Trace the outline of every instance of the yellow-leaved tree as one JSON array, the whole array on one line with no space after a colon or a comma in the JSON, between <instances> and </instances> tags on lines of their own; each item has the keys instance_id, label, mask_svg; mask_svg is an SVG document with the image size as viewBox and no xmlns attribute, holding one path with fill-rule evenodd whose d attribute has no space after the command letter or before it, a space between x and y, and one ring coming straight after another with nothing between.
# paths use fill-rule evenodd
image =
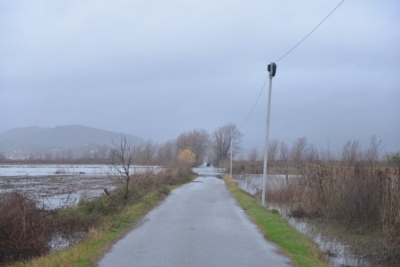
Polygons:
<instances>
[{"instance_id":1,"label":"yellow-leaved tree","mask_svg":"<svg viewBox=\"0 0 400 267\"><path fill-rule=\"evenodd\" d=\"M183 149L185 150L179 150L179 157L178 155L179 160L180 160L187 163L191 165L195 163L196 161L196 156L192 151L188 149Z\"/></svg>"}]
</instances>

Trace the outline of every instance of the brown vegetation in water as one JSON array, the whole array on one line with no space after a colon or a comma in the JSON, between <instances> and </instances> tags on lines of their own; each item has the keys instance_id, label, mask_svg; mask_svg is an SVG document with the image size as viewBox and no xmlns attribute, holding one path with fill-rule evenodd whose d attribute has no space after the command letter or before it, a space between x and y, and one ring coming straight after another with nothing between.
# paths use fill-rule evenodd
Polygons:
<instances>
[{"instance_id":1,"label":"brown vegetation in water","mask_svg":"<svg viewBox=\"0 0 400 267\"><path fill-rule=\"evenodd\" d=\"M380 229L383 234L383 241L380 249L382 257L393 260L400 260L400 164L397 159L389 155L388 160L384 160L379 156L380 150L380 143L373 137L368 148L364 152L358 142L350 141L345 144L341 159L325 158L320 156L318 152L302 142L294 142L295 150L290 150L293 157L289 159L290 168L298 169L294 172L299 174L296 178L288 179L286 185L276 190L267 190L267 200L285 203L291 206L293 216L307 217L321 216L328 220L338 222L350 229ZM283 164L275 161L275 165Z\"/></svg>"}]
</instances>

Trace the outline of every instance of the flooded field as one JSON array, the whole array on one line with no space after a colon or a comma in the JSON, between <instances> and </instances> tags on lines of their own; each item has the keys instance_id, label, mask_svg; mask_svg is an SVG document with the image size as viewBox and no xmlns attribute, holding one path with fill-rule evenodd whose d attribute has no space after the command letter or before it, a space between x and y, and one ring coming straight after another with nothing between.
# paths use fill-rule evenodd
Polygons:
<instances>
[{"instance_id":1,"label":"flooded field","mask_svg":"<svg viewBox=\"0 0 400 267\"><path fill-rule=\"evenodd\" d=\"M81 175L83 174L93 176L106 176L111 174L115 174L115 170L108 165L104 164L0 164L0 177L8 176L32 176L61 175ZM131 167L132 173L137 172L142 172L150 168L154 170L161 167L155 166L141 166L135 165Z\"/></svg>"},{"instance_id":2,"label":"flooded field","mask_svg":"<svg viewBox=\"0 0 400 267\"><path fill-rule=\"evenodd\" d=\"M300 232L305 234L314 240L319 246L321 250L332 265L336 267L357 267L361 266L368 267L391 267L400 266L395 264L389 265L380 265L374 262L372 257L361 252L357 253L354 251L358 251L361 249L352 247L348 241L351 238L342 233L338 233L338 229L335 225L326 223L322 220L314 219L300 219L291 217L289 208L279 205L270 203L269 208L279 209L286 220ZM245 176L239 175L234 177L238 183L239 187L251 194L256 195L260 194L262 187L262 175L247 175ZM268 191L273 190L285 185L286 181L285 175L268 175L267 180ZM288 177L288 179L296 179L297 176L293 175Z\"/></svg>"},{"instance_id":3,"label":"flooded field","mask_svg":"<svg viewBox=\"0 0 400 267\"><path fill-rule=\"evenodd\" d=\"M92 198L104 193L104 189L112 190L122 181L116 177L116 171L106 165L12 165L8 165L0 165L0 194L15 191L26 192L35 197L42 206L46 209L53 209L64 206L77 204L81 198ZM144 172L150 168L156 170L160 167L152 166L132 166L132 173L137 172Z\"/></svg>"}]
</instances>

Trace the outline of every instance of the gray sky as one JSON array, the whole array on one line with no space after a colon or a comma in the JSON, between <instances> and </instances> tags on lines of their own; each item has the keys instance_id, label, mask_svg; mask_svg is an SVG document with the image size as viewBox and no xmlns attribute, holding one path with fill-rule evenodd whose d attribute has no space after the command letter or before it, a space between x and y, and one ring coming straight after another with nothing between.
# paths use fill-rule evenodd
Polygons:
<instances>
[{"instance_id":1,"label":"gray sky","mask_svg":"<svg viewBox=\"0 0 400 267\"><path fill-rule=\"evenodd\" d=\"M0 118L0 133L15 127L35 126L46 127L75 124L131 134L161 142L174 138L181 133L196 128L203 128L209 131L230 122L242 125L255 101L268 74L266 69L269 62L275 61L290 49L318 24L340 1L336 0L269 0L249 1L227 0L181 1L75 0L46 1L34 0L0 0L0 101L3 114ZM278 70L273 82L271 125L271 137L291 143L298 137L306 136L308 140L322 147L340 148L348 139L359 140L366 144L374 133L382 140L387 151L400 151L400 0L347 0L327 21L294 51L277 64ZM244 134L243 147L263 146L265 130L267 91L267 87L248 122L241 130Z\"/></svg>"}]
</instances>

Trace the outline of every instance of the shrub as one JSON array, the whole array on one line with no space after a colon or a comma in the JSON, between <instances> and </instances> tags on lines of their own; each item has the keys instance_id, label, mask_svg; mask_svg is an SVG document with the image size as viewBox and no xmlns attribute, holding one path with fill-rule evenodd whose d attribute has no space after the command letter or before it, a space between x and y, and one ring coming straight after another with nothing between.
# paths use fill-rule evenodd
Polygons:
<instances>
[{"instance_id":1,"label":"shrub","mask_svg":"<svg viewBox=\"0 0 400 267\"><path fill-rule=\"evenodd\" d=\"M196 156L192 151L188 149L184 149L179 151L179 157L178 155L179 160L184 162L190 165L193 165L196 161Z\"/></svg>"},{"instance_id":2,"label":"shrub","mask_svg":"<svg viewBox=\"0 0 400 267\"><path fill-rule=\"evenodd\" d=\"M15 192L0 195L0 263L4 264L8 262L28 259L46 254L50 249L49 244L51 237L51 224L47 217L45 212L37 207L35 200L28 195Z\"/></svg>"}]
</instances>

